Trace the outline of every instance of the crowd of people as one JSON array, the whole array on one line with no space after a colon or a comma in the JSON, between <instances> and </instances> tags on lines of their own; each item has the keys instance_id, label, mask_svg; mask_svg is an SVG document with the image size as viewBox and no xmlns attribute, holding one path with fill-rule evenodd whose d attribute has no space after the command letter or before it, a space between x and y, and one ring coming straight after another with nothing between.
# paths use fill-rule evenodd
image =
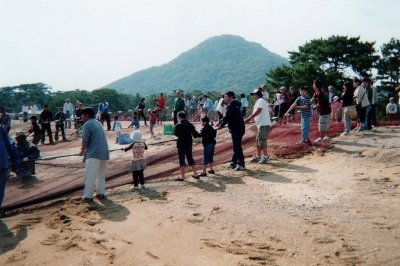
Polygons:
<instances>
[{"instance_id":1,"label":"crowd of people","mask_svg":"<svg viewBox=\"0 0 400 266\"><path fill-rule=\"evenodd\" d=\"M323 88L321 80L314 80L312 97L308 95L308 88L304 86L297 91L291 86L288 92L285 87L280 87L273 103L269 103L269 94L266 86L261 86L250 93L253 105L252 113L248 113L249 101L244 93L237 97L234 91L228 91L214 102L205 94L199 100L194 96L183 95L180 90L176 90L171 113L174 124L174 134L177 138L177 147L181 175L173 179L180 182L186 179L186 167L189 166L193 173L192 177L198 179L209 174L216 174L213 166L217 132L227 125L231 137L233 153L229 167L237 171L246 170L242 144L242 140L245 133L245 124L254 121L257 129L256 140L256 153L249 162L264 164L270 162L267 146L268 136L274 120L279 125L292 122L292 118L296 111L301 115L301 138L297 144L302 145L311 145L310 129L313 113L319 116L319 136L314 142L330 141L329 131L330 123L344 122L344 136L352 133L351 121L356 118L357 126L352 130L359 131L371 130L376 124L378 96L370 78L356 79L345 82L340 93L336 93L333 86L329 86L326 92ZM104 121L108 130L116 131L116 143L121 136L122 128L118 116L114 116L114 122L111 128L110 107L105 98L98 105L97 112L92 108L83 108L82 103L77 102L75 108L68 98L63 107L58 108L54 116L46 104L40 114L35 104L22 106L23 122L27 122L29 112L31 124L28 132L18 132L16 136L16 145L12 144L7 134L11 127L11 117L0 107L0 202L1 206L9 166L7 157L12 161L12 168L25 163L25 169L31 174L35 174L34 160L39 157L40 152L37 148L39 142L45 143L45 134L47 133L50 145L58 141L60 132L63 141L68 141L65 134L65 128L71 129L71 121L75 121L75 129L81 129L82 143L80 155L84 156L85 168L85 178L84 201L92 201L94 193L101 199L106 197L105 188L105 179L109 157L108 143L104 128ZM146 108L146 99L143 97L133 112L131 126L135 130L131 135L131 144L123 150L133 152L131 168L134 189L144 186L144 171L146 164L144 153L147 148L140 130L140 118L147 127ZM156 108L148 110L150 135L154 136L153 128L157 124L162 124L166 108L166 100L162 92L156 100ZM193 156L193 138L201 138L203 147L203 166L199 174ZM385 110L390 121L396 120L400 105L395 103L395 99L391 96ZM200 121L202 128L199 133L193 123ZM55 125L55 134L53 140L52 127L53 121ZM32 145L26 138L32 134Z\"/></svg>"}]
</instances>

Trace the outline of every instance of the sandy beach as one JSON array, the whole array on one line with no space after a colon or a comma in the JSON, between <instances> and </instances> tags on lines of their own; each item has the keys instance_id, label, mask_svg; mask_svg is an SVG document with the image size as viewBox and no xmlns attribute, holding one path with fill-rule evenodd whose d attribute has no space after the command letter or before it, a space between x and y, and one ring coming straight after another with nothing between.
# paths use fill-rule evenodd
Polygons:
<instances>
[{"instance_id":1,"label":"sandy beach","mask_svg":"<svg viewBox=\"0 0 400 266\"><path fill-rule=\"evenodd\" d=\"M235 172L222 165L216 168L216 175L210 175L199 180L190 178L185 182L171 182L172 176L147 182L145 190L132 191L129 184L108 190L108 199L87 204L81 202L79 196L72 196L43 207L23 211L0 221L0 265L239 265L400 265L400 178L399 127L378 127L373 132L359 133L333 139L333 147L322 154L310 154L298 159L288 159L276 158L266 165L247 164L248 171Z\"/></svg>"}]
</instances>

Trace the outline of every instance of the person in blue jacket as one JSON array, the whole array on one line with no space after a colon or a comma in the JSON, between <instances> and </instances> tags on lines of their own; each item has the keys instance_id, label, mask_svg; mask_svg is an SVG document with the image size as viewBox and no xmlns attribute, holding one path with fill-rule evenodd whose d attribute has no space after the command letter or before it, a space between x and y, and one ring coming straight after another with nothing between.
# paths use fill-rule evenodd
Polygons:
<instances>
[{"instance_id":1,"label":"person in blue jacket","mask_svg":"<svg viewBox=\"0 0 400 266\"><path fill-rule=\"evenodd\" d=\"M20 165L20 161L16 147L14 145L8 136L6 130L0 126L0 217L3 217L2 203L4 196L5 189L8 178L9 166L10 166L8 161L10 157L10 159L14 166Z\"/></svg>"}]
</instances>

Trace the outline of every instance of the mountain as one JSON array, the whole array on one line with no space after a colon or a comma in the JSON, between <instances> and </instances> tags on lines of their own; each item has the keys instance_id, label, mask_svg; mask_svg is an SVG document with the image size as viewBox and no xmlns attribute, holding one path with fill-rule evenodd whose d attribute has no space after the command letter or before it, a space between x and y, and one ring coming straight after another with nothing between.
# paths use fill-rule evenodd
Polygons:
<instances>
[{"instance_id":1,"label":"mountain","mask_svg":"<svg viewBox=\"0 0 400 266\"><path fill-rule=\"evenodd\" d=\"M195 89L205 91L224 91L228 89L232 89L239 92L248 91L257 87L264 83L265 77L265 73L269 70L281 65L288 63L287 59L271 52L257 43L247 41L242 37L230 35L220 35L222 36L211 37L188 51L183 53L173 60L163 65L153 67L131 74L131 75L115 81L104 87L114 89L123 93L134 94L138 93L145 95L179 89L190 91Z\"/></svg>"}]
</instances>

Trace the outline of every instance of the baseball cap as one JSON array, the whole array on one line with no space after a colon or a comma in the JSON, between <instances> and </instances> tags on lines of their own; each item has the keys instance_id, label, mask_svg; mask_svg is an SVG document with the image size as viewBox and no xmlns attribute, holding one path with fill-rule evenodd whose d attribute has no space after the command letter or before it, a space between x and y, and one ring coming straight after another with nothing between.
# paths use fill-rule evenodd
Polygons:
<instances>
[{"instance_id":1,"label":"baseball cap","mask_svg":"<svg viewBox=\"0 0 400 266\"><path fill-rule=\"evenodd\" d=\"M252 93L249 94L252 95L256 95L260 97L262 97L262 93L259 89L255 89L255 91L254 89Z\"/></svg>"}]
</instances>

